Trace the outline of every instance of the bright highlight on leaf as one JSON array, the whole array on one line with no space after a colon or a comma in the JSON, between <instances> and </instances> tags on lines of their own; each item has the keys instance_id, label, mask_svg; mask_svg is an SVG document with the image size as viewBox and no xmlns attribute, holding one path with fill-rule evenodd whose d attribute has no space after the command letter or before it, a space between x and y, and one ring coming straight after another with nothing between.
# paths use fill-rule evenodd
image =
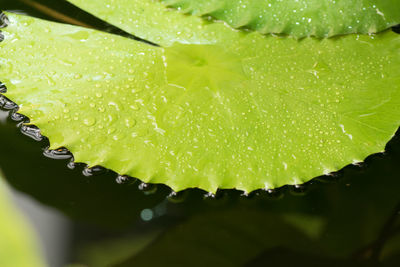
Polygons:
<instances>
[{"instance_id":1,"label":"bright highlight on leaf","mask_svg":"<svg viewBox=\"0 0 400 267\"><path fill-rule=\"evenodd\" d=\"M66 147L73 153L76 161L86 163L90 166L101 165L122 174L136 177L145 182L164 183L177 191L188 188L195 187L214 192L219 188L236 188L247 192L262 188L273 188L288 184L300 184L322 174L338 170L351 162L361 161L370 154L383 151L386 143L394 134L400 123L400 79L398 72L400 65L400 36L390 31L375 36L350 35L339 38L322 40L307 38L300 40L238 32L220 23L207 24L202 19L166 10L161 3L150 1L106 1L102 2L76 0L80 4L103 18L140 37L162 45L161 48L116 36L82 28L52 23L16 15L10 15L11 25L4 30L5 40L1 43L0 58L0 76L8 88L7 96L21 106L20 112L30 118L50 140L51 148Z\"/></svg>"},{"instance_id":2,"label":"bright highlight on leaf","mask_svg":"<svg viewBox=\"0 0 400 267\"><path fill-rule=\"evenodd\" d=\"M234 28L240 28L244 27L264 34L269 33L279 33L288 34L300 38L308 36L327 37L344 34L357 33L375 33L386 29L400 23L400 6L398 0L283 0L263 0L259 1L249 0L161 0L164 4L178 9L182 12L200 16L211 16L216 19L225 21Z\"/></svg>"}]
</instances>

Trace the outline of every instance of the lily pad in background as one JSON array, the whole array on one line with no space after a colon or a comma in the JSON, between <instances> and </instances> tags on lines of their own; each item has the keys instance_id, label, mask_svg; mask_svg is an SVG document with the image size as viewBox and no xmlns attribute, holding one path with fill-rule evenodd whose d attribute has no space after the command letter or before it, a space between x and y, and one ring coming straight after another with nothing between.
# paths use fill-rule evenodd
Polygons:
<instances>
[{"instance_id":1,"label":"lily pad in background","mask_svg":"<svg viewBox=\"0 0 400 267\"><path fill-rule=\"evenodd\" d=\"M337 1L331 0L287 0L283 1L277 0L264 0L260 1L246 0L160 0L167 5L176 8L181 12L199 16L210 16L218 20L224 21L235 28L245 28L257 31L264 34L270 33L287 34L299 38L310 36L325 37L355 33L375 33L386 29L400 23L400 6L398 0L341 0Z\"/></svg>"}]
</instances>

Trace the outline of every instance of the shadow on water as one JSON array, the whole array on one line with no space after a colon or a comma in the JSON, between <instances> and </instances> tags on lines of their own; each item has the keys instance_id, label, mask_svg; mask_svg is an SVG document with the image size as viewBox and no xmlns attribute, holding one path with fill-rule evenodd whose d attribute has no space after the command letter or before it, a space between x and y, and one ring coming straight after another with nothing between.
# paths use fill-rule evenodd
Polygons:
<instances>
[{"instance_id":1,"label":"shadow on water","mask_svg":"<svg viewBox=\"0 0 400 267\"><path fill-rule=\"evenodd\" d=\"M370 156L361 166L348 166L334 175L319 177L303 186L291 187L287 186L275 191L257 191L248 196L233 190L221 190L214 196L205 197L203 191L194 189L176 193L161 185L155 186L140 183L136 180L102 168L86 169L84 165L71 163L72 155L65 149L47 151L48 141L35 134L35 130L24 131L37 139L26 138L17 126L24 118L3 109L0 113L0 167L14 187L31 195L42 203L56 207L76 221L74 260L93 266L105 266L113 260L113 266L333 266L396 266L400 261L400 144L399 132L388 145L385 153ZM65 22L95 28L120 34L119 30L63 1L4 1L0 1L4 9L15 10L42 18ZM40 7L30 4L26 2L38 3Z\"/></svg>"}]
</instances>

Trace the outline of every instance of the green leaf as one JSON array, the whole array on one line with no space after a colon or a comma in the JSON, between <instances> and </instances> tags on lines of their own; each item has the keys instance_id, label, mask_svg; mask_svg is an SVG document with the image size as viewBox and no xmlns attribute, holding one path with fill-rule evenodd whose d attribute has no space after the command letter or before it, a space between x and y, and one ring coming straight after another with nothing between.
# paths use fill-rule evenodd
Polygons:
<instances>
[{"instance_id":1,"label":"green leaf","mask_svg":"<svg viewBox=\"0 0 400 267\"><path fill-rule=\"evenodd\" d=\"M284 1L274 0L260 1L244 0L160 0L167 5L176 8L182 12L200 16L211 16L216 19L224 21L235 28L246 28L258 31L263 34L270 33L280 33L292 35L298 38L309 36L328 37L336 35L355 33L375 33L386 29L400 23L400 6L397 0L344 0L340 1L324 0L288 0Z\"/></svg>"},{"instance_id":2,"label":"green leaf","mask_svg":"<svg viewBox=\"0 0 400 267\"><path fill-rule=\"evenodd\" d=\"M390 31L375 36L351 35L335 39L318 40L309 37L300 42L292 38L268 37L255 33L245 34L234 31L216 22L198 31L209 39L205 44L192 33L192 44L172 43L178 39L166 29L179 31L179 25L164 23L158 36L165 36L163 44L171 45L163 49L120 37L77 27L61 25L21 16L10 15L11 25L4 30L5 39L0 50L1 76L8 87L7 96L20 105L20 112L30 118L50 140L51 148L66 147L73 153L76 161L86 163L90 166L100 165L151 183L164 183L177 191L194 186L214 193L219 188L236 188L247 192L262 188L275 188L287 184L300 184L322 174L337 170L350 163L361 161L370 154L383 151L386 143L394 134L400 123L400 78L397 73L400 63L400 36ZM195 20L176 13L167 13L178 21ZM143 29L150 27L144 23Z\"/></svg>"},{"instance_id":3,"label":"green leaf","mask_svg":"<svg viewBox=\"0 0 400 267\"><path fill-rule=\"evenodd\" d=\"M36 267L46 266L39 255L38 245L32 232L32 231L25 221L21 214L20 215L15 206L11 203L9 193L3 180L1 173L0 174L0 253L0 266Z\"/></svg>"},{"instance_id":4,"label":"green leaf","mask_svg":"<svg viewBox=\"0 0 400 267\"><path fill-rule=\"evenodd\" d=\"M177 41L185 43L202 43L210 41L210 34L203 30L207 27L214 37L220 35L219 30L223 26L203 26L206 22L196 17L178 16L172 11L168 11L161 2L177 7L183 12L187 12L202 16L207 15L226 22L235 28L244 27L264 33L280 33L289 34L299 38L311 35L322 37L351 33L373 33L378 32L400 23L400 6L397 0L343 0L339 1L323 0L277 1L271 0L267 1L237 0L164 0L159 1L139 0L102 0L100 5L96 0L68 0L91 13L133 34L162 45Z\"/></svg>"}]
</instances>

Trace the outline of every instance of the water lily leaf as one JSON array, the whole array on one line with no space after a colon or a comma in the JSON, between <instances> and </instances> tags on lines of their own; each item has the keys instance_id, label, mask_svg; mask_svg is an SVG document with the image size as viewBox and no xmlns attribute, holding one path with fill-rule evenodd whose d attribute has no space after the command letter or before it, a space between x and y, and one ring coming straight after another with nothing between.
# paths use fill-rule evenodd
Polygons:
<instances>
[{"instance_id":1,"label":"water lily leaf","mask_svg":"<svg viewBox=\"0 0 400 267\"><path fill-rule=\"evenodd\" d=\"M271 0L262 1L242 0L160 0L169 6L177 8L182 12L200 16L211 16L219 20L223 20L233 27L238 28L244 27L264 33L280 33L292 35L299 38L309 36L327 37L341 34L360 33L375 33L400 23L400 6L397 0L346 0L342 1L322 0L291 0L287 1Z\"/></svg>"},{"instance_id":2,"label":"water lily leaf","mask_svg":"<svg viewBox=\"0 0 400 267\"><path fill-rule=\"evenodd\" d=\"M51 148L66 147L73 153L76 161L86 163L90 166L100 165L147 182L166 184L176 190L195 187L214 192L219 188L235 188L247 191L305 182L316 176L337 170L350 163L361 161L370 154L383 151L386 143L394 134L400 122L400 78L397 73L400 62L400 36L390 31L376 36L351 35L336 39L319 40L310 38L299 41L291 38L266 37L256 33L242 35L225 27L221 34L229 38L222 40L216 37L213 44L175 44L165 49L120 37L72 26L60 25L22 16L10 15L11 24L4 31L5 38L0 51L1 76L8 87L7 96L20 105L20 112L30 118L50 140Z\"/></svg>"},{"instance_id":3,"label":"water lily leaf","mask_svg":"<svg viewBox=\"0 0 400 267\"><path fill-rule=\"evenodd\" d=\"M30 227L26 223L23 218L11 202L9 194L1 173L0 174L0 253L0 266L6 266L37 267L46 266L40 255L36 238L31 231Z\"/></svg>"},{"instance_id":4,"label":"water lily leaf","mask_svg":"<svg viewBox=\"0 0 400 267\"><path fill-rule=\"evenodd\" d=\"M100 5L96 0L68 0L91 13L131 33L160 44L167 43L174 39L183 42L203 42L211 37L203 31L204 26L199 18L192 17L176 16L173 11L168 11L161 2L179 8L183 12L201 16L208 15L223 21L236 28L244 27L263 33L278 33L289 34L299 38L312 35L322 37L352 33L373 33L378 32L400 23L400 6L397 0L364 0L348 1L314 0L310 1L300 0L281 1L271 0L266 1L238 0L164 0L159 1L139 0L102 0ZM216 29L213 33L212 39L219 34Z\"/></svg>"}]
</instances>

